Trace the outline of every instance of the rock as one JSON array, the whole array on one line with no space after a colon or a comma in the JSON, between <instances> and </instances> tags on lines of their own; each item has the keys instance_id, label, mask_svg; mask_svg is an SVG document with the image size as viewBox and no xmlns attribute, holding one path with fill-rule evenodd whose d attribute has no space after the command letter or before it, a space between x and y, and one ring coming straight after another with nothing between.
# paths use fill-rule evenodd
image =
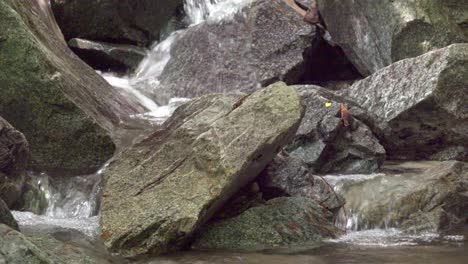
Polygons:
<instances>
[{"instance_id":1,"label":"rock","mask_svg":"<svg viewBox=\"0 0 468 264\"><path fill-rule=\"evenodd\" d=\"M41 188L35 175L31 175L27 174L22 191L22 195L18 199L13 207L14 210L21 211L26 211L31 212L37 215L42 215L47 208L48 204L46 197L45 192L41 190Z\"/></svg>"},{"instance_id":2,"label":"rock","mask_svg":"<svg viewBox=\"0 0 468 264\"><path fill-rule=\"evenodd\" d=\"M7 121L0 117L0 200L6 201L5 202L10 209L21 196L25 180L26 168L29 156L29 145L23 134L11 126Z\"/></svg>"},{"instance_id":3,"label":"rock","mask_svg":"<svg viewBox=\"0 0 468 264\"><path fill-rule=\"evenodd\" d=\"M67 263L61 261L55 256L49 252L39 248L35 244L28 240L25 236L3 224L0 224L0 263L42 263L46 264Z\"/></svg>"},{"instance_id":4,"label":"rock","mask_svg":"<svg viewBox=\"0 0 468 264\"><path fill-rule=\"evenodd\" d=\"M390 159L404 159L408 160L421 159L429 159L433 155L448 148L464 149L465 156L460 160L466 160L466 150L468 146L468 110L465 105L468 100L468 44L454 44L446 48L437 50L415 58L403 60L381 70L369 77L352 85L349 89L343 90L341 94L359 105L372 115L371 125L376 133L381 133L383 137L383 143ZM458 155L449 155L449 159Z\"/></svg>"},{"instance_id":5,"label":"rock","mask_svg":"<svg viewBox=\"0 0 468 264\"><path fill-rule=\"evenodd\" d=\"M283 80L289 83L295 83L304 71L302 67L304 50L311 45L312 38L314 34L313 27L302 21L302 18L281 0L260 0L252 3L236 15L231 20L220 23L208 21L189 28L184 32L178 35L171 49L171 58L160 76L148 76L138 85L147 89L157 90L155 99L161 104L166 104L169 99L175 97L186 97L191 98L211 93L228 92L239 90L246 92L251 92L279 80ZM154 87L154 78L160 79L160 85Z\"/></svg>"},{"instance_id":6,"label":"rock","mask_svg":"<svg viewBox=\"0 0 468 264\"><path fill-rule=\"evenodd\" d=\"M324 209L328 209L336 217L339 211L345 203L344 198L333 191L332 187L319 176L314 174L313 170L309 169L306 163L300 158L293 156L286 156L278 155L267 167L260 175L257 180L261 191L266 199L284 196L305 197L311 199L321 204Z\"/></svg>"},{"instance_id":7,"label":"rock","mask_svg":"<svg viewBox=\"0 0 468 264\"><path fill-rule=\"evenodd\" d=\"M51 3L56 18L67 40L78 37L92 40L126 44L134 44L142 46L148 46L159 39L161 31L172 16L176 15L177 11L183 4L183 0L141 0L137 1L131 0L52 0Z\"/></svg>"},{"instance_id":8,"label":"rock","mask_svg":"<svg viewBox=\"0 0 468 264\"><path fill-rule=\"evenodd\" d=\"M25 1L7 0L0 3L0 23L5 34L0 44L0 82L2 86L0 96L0 114L25 135L30 144L32 153L30 169L59 173L82 174L93 172L113 155L115 147L107 131L114 131L125 123L126 117L144 110L133 105L124 98L93 70L72 53L66 45L49 9L48 2L44 0Z\"/></svg>"},{"instance_id":9,"label":"rock","mask_svg":"<svg viewBox=\"0 0 468 264\"><path fill-rule=\"evenodd\" d=\"M116 72L123 72L134 71L138 66L141 60L145 57L147 50L137 46L117 44L93 41L78 38L74 38L67 42L68 44L76 54L88 64L92 66L95 69Z\"/></svg>"},{"instance_id":10,"label":"rock","mask_svg":"<svg viewBox=\"0 0 468 264\"><path fill-rule=\"evenodd\" d=\"M349 58L363 75L367 76L393 63L406 58L415 57L434 49L441 48L453 43L468 41L467 13L468 7L464 1L425 0L419 1L393 0L347 0L343 1L333 0L318 0L320 12L333 38L343 49Z\"/></svg>"},{"instance_id":11,"label":"rock","mask_svg":"<svg viewBox=\"0 0 468 264\"><path fill-rule=\"evenodd\" d=\"M16 230L19 230L18 224L17 223L10 211L8 207L1 198L0 200L0 224L4 224L9 227Z\"/></svg>"},{"instance_id":12,"label":"rock","mask_svg":"<svg viewBox=\"0 0 468 264\"><path fill-rule=\"evenodd\" d=\"M307 165L313 168L315 172L322 173L370 173L376 171L381 165L385 159L385 149L380 145L378 140L367 126L357 119L353 118L350 126L345 127L340 117L340 103L345 103L349 101L346 98L337 96L317 86L294 86L301 93L303 101L306 107L305 116L297 133L294 142L287 146L286 150L292 156L301 158ZM351 114L358 113L362 110L349 103Z\"/></svg>"},{"instance_id":13,"label":"rock","mask_svg":"<svg viewBox=\"0 0 468 264\"><path fill-rule=\"evenodd\" d=\"M292 137L296 131L303 114L299 96L296 91L282 83L277 83L247 97L237 94L211 95L194 100L178 108L172 117L165 122L162 128L116 157L104 173L105 181L101 215L102 227L102 237L110 250L128 257L144 254L158 254L177 249L186 244L195 231L202 225L233 195L242 187L254 179L276 154Z\"/></svg>"},{"instance_id":14,"label":"rock","mask_svg":"<svg viewBox=\"0 0 468 264\"><path fill-rule=\"evenodd\" d=\"M468 218L466 213L468 209L468 164L456 161L436 162L410 162L391 164L384 166L384 174L373 175L364 180L348 180L344 177L334 177L338 184L338 188L347 201L346 205L353 219L359 219L354 224L353 229L366 229L392 227L401 228L409 232L420 232L424 231L437 232L446 232L467 224Z\"/></svg>"},{"instance_id":15,"label":"rock","mask_svg":"<svg viewBox=\"0 0 468 264\"><path fill-rule=\"evenodd\" d=\"M266 205L251 208L239 216L225 220L208 224L199 236L192 247L206 249L257 250L304 245L319 245L324 238L336 237L336 236L343 233L329 221L331 214L324 211L315 201L305 198L292 197L288 198L278 198L268 201Z\"/></svg>"}]
</instances>

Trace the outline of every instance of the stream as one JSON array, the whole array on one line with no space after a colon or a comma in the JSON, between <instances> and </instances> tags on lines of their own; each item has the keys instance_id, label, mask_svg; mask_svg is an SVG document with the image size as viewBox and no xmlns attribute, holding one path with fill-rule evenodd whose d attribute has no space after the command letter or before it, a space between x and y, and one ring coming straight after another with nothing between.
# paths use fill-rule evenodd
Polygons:
<instances>
[{"instance_id":1,"label":"stream","mask_svg":"<svg viewBox=\"0 0 468 264\"><path fill-rule=\"evenodd\" d=\"M347 234L339 238L325 241L324 245L318 248L288 248L258 252L187 251L162 257L138 261L137 263L187 264L192 263L200 264L211 263L267 263L271 264L288 263L458 263L468 263L468 246L465 242L467 238L461 235L441 235L434 233L424 233L416 235L409 235L399 230L396 222L378 228L367 226L358 211L349 208L349 214L341 219L337 225L347 230ZM41 216L28 212L12 212L23 232L30 233L81 232L95 241L99 238L100 230L99 208L101 192L101 176L107 165L94 174L68 178L50 178L44 174L37 174L32 172L47 200L49 206ZM190 27L172 33L164 40L153 47L134 74L126 76L119 76L109 73L100 73L105 79L125 96L136 98L148 111L134 118L142 118L158 124L164 122L180 104L189 101L184 98L172 98L168 105L158 105L152 98L152 92L145 87L158 85L158 78L170 58L171 45L192 26L208 21L210 23L220 23L248 4L252 0L186 0L184 7ZM329 175L325 177L339 194L347 183L359 181L369 181L383 174L372 174L370 175L349 175L343 176ZM360 203L371 203L372 196L368 195L368 200L361 200Z\"/></svg>"}]
</instances>

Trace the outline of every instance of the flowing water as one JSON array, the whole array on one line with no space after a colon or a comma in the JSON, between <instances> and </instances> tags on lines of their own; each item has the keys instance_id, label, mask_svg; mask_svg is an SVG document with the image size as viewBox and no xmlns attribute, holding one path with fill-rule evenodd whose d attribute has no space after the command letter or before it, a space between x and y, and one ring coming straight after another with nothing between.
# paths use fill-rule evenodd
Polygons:
<instances>
[{"instance_id":1,"label":"flowing water","mask_svg":"<svg viewBox=\"0 0 468 264\"><path fill-rule=\"evenodd\" d=\"M468 249L465 236L441 236L435 233L426 233L415 235L405 234L393 226L384 226L380 229L369 229L365 220L359 215L359 211L351 209L346 216L342 216L338 225L348 230L347 234L337 239L329 240L320 248L293 248L253 253L249 252L190 251L138 262L142 263L194 263L198 264L209 263L271 263L408 263L468 263ZM12 212L24 232L52 233L59 231L76 230L96 239L99 235L99 202L101 191L101 175L107 165L95 174L76 177L71 179L51 178L44 174L35 175L48 202L47 210L41 215L25 212ZM180 104L189 100L182 98L173 98L168 105L158 105L152 98L152 91L147 87L157 87L159 83L158 78L171 58L170 53L172 44L189 29L182 29L171 34L163 41L154 45L135 73L127 76L118 76L108 73L100 73L106 80L123 94L136 100L147 109L147 113L134 117L147 119L157 124L164 122ZM202 23L220 23L254 0L186 0L185 9L190 26ZM325 177L334 187L338 194L345 184L367 181L383 175L381 174L351 175L343 177L329 176Z\"/></svg>"}]
</instances>

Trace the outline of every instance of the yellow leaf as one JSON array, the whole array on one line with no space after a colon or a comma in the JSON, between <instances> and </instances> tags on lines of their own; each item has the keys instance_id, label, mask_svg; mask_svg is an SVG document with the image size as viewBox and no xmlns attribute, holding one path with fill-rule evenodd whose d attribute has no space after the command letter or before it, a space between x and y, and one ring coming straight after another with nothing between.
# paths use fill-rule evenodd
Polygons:
<instances>
[{"instance_id":1,"label":"yellow leaf","mask_svg":"<svg viewBox=\"0 0 468 264\"><path fill-rule=\"evenodd\" d=\"M332 103L331 102L327 102L325 105L326 108L330 108L332 105Z\"/></svg>"}]
</instances>

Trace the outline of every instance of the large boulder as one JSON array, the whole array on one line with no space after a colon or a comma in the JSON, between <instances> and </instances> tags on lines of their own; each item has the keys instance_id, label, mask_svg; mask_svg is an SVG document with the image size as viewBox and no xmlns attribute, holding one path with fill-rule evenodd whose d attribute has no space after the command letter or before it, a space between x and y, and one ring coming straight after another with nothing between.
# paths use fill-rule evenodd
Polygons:
<instances>
[{"instance_id":1,"label":"large boulder","mask_svg":"<svg viewBox=\"0 0 468 264\"><path fill-rule=\"evenodd\" d=\"M371 76L352 85L349 89L343 90L342 94L354 101L372 115L374 120L369 122L376 133L382 134L383 140L388 156L392 159L429 159L432 155L437 155L436 159L467 159L468 141L468 109L465 104L468 100L468 44L454 44L443 49L437 50L415 58L400 61L380 70ZM443 152L440 156L436 154Z\"/></svg>"},{"instance_id":2,"label":"large boulder","mask_svg":"<svg viewBox=\"0 0 468 264\"><path fill-rule=\"evenodd\" d=\"M0 223L0 263L41 263L48 264L65 263L49 252L42 249L37 246L29 240L28 241L27 237L5 225Z\"/></svg>"},{"instance_id":3,"label":"large boulder","mask_svg":"<svg viewBox=\"0 0 468 264\"><path fill-rule=\"evenodd\" d=\"M379 141L373 133L370 128L353 116L354 113L361 113L362 109L352 104L348 104L351 115L349 127L345 125L341 117L340 104L345 104L348 102L347 98L338 96L320 87L307 85L305 86L294 86L302 96L302 100L306 108L305 116L297 133L293 142L286 147L286 151L292 156L299 157L310 167L319 173L371 173L378 169L382 164L385 159L385 149L380 145Z\"/></svg>"},{"instance_id":4,"label":"large boulder","mask_svg":"<svg viewBox=\"0 0 468 264\"><path fill-rule=\"evenodd\" d=\"M140 109L133 106L96 73L69 50L55 22L46 0L23 1L17 0L7 0L0 3L0 87L0 114L17 128L24 133L30 144L32 155L30 167L39 171L60 172L81 174L94 171L113 155L114 145L106 129L110 132L122 123L127 115L137 113Z\"/></svg>"},{"instance_id":5,"label":"large boulder","mask_svg":"<svg viewBox=\"0 0 468 264\"><path fill-rule=\"evenodd\" d=\"M63 32L67 40L76 37L106 42L126 44L135 44L147 46L159 39L161 30L182 5L184 0L137 0L52 0L51 4L59 25Z\"/></svg>"},{"instance_id":6,"label":"large boulder","mask_svg":"<svg viewBox=\"0 0 468 264\"><path fill-rule=\"evenodd\" d=\"M324 238L334 238L342 233L330 220L331 214L325 210L314 201L307 198L292 197L288 198L278 198L268 201L266 205L251 208L240 215L236 217L211 223L206 226L194 243L193 247L207 249L254 250L261 250L281 247L302 246L316 246L320 244Z\"/></svg>"},{"instance_id":7,"label":"large boulder","mask_svg":"<svg viewBox=\"0 0 468 264\"><path fill-rule=\"evenodd\" d=\"M12 127L7 121L0 117L0 200L5 201L6 205L11 208L21 196L26 176L26 167L29 156L29 146L23 134Z\"/></svg>"},{"instance_id":8,"label":"large boulder","mask_svg":"<svg viewBox=\"0 0 468 264\"><path fill-rule=\"evenodd\" d=\"M16 230L19 230L19 228L17 223L15 219L11 213L8 207L0 197L0 224L4 224L9 227Z\"/></svg>"},{"instance_id":9,"label":"large boulder","mask_svg":"<svg viewBox=\"0 0 468 264\"><path fill-rule=\"evenodd\" d=\"M348 57L362 74L366 76L371 74L382 68L402 59L419 56L431 50L444 47L453 43L468 41L468 29L467 25L468 19L468 6L465 1L427 0L381 0L377 1L371 0L322 0L318 1L321 14L324 19L333 38L344 50Z\"/></svg>"},{"instance_id":10,"label":"large boulder","mask_svg":"<svg viewBox=\"0 0 468 264\"><path fill-rule=\"evenodd\" d=\"M384 173L361 178L329 177L330 182L334 183L346 200L346 206L350 213L349 217L356 220L350 228L357 230L363 229L397 227L412 232L430 231L443 232L454 230L466 226L468 219L467 211L468 207L468 164L463 162L451 161L442 162L426 161L424 162L407 162L400 164L391 164L384 166Z\"/></svg>"},{"instance_id":11,"label":"large boulder","mask_svg":"<svg viewBox=\"0 0 468 264\"><path fill-rule=\"evenodd\" d=\"M192 101L178 108L170 119L165 122L162 128L116 157L104 173L105 181L101 215L102 227L102 237L110 250L126 256L134 256L142 254L158 254L177 249L186 244L195 231L202 225L233 195L243 186L255 178L283 146L291 140L299 125L303 112L300 98L296 91L282 83L277 83L246 97L236 94L206 96Z\"/></svg>"},{"instance_id":12,"label":"large boulder","mask_svg":"<svg viewBox=\"0 0 468 264\"><path fill-rule=\"evenodd\" d=\"M195 97L216 92L226 92L238 90L250 92L279 80L283 80L289 83L295 83L301 75L304 50L311 45L313 27L302 21L302 18L281 0L258 0L245 7L231 19L222 22L209 20L205 22L189 28L184 32L178 34L170 52L171 58L160 76L149 76L152 74L143 68L140 73L141 81L138 85L144 87L149 90L156 89L155 96L158 103L165 104L171 97ZM160 81L159 85L155 87L154 77Z\"/></svg>"}]
</instances>

